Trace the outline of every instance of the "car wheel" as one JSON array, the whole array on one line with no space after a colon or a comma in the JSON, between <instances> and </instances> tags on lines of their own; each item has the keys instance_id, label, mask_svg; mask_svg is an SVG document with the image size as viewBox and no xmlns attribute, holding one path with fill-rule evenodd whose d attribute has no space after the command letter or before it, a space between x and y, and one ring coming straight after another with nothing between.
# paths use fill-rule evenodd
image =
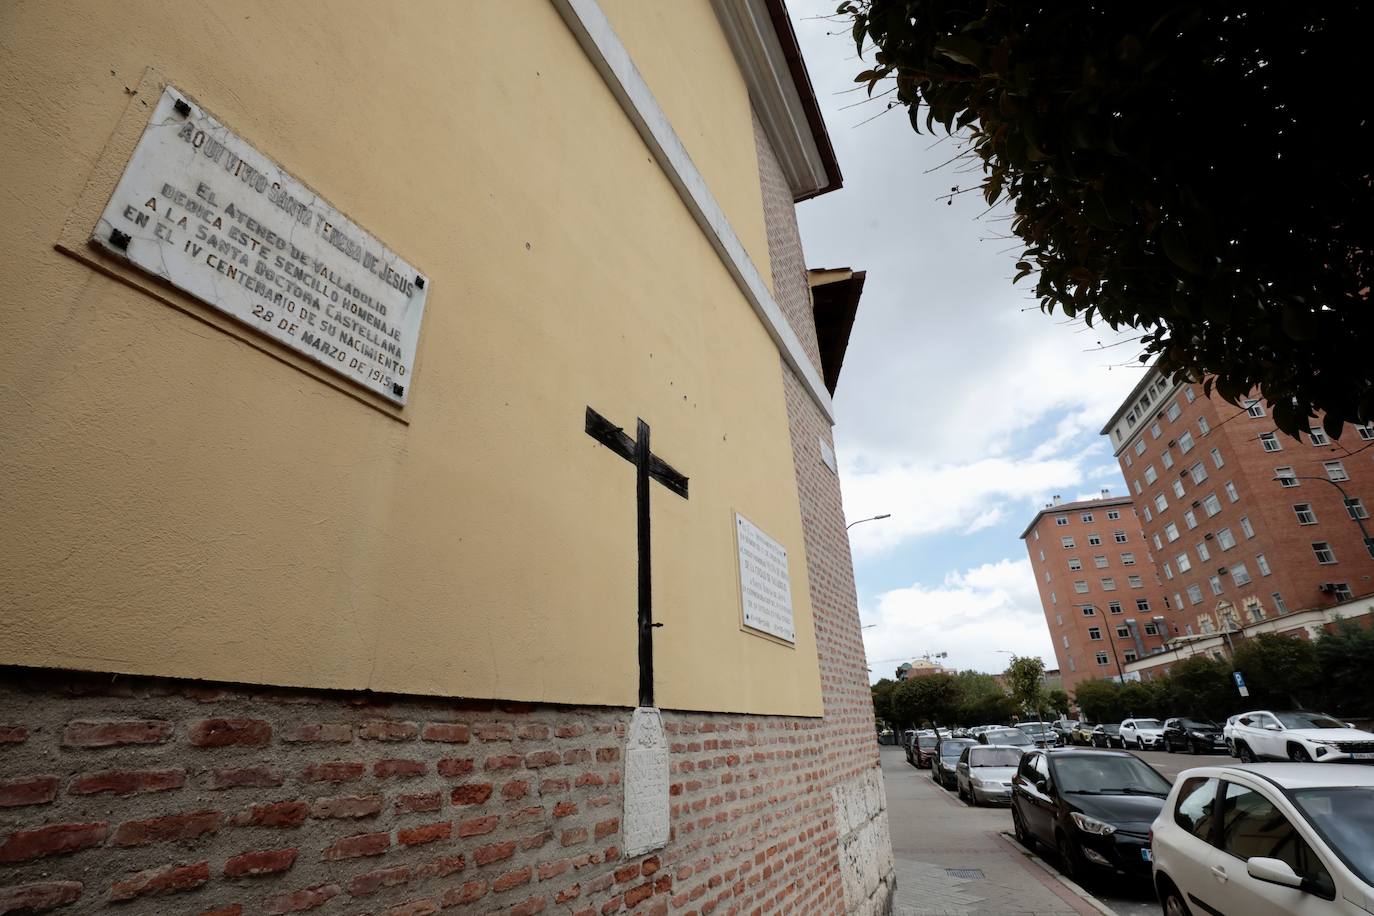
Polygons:
<instances>
[{"instance_id":1,"label":"car wheel","mask_svg":"<svg viewBox=\"0 0 1374 916\"><path fill-rule=\"evenodd\" d=\"M1160 889L1160 896L1163 912L1167 916L1191 916L1191 912L1183 899L1182 893L1167 880Z\"/></svg>"},{"instance_id":2,"label":"car wheel","mask_svg":"<svg viewBox=\"0 0 1374 916\"><path fill-rule=\"evenodd\" d=\"M1201 755L1207 752L1205 750L1201 745L1196 742L1190 742L1189 748L1191 755Z\"/></svg>"},{"instance_id":3,"label":"car wheel","mask_svg":"<svg viewBox=\"0 0 1374 916\"><path fill-rule=\"evenodd\" d=\"M1311 762L1311 757L1307 750L1300 745L1295 745L1290 748L1289 756L1292 761L1299 762Z\"/></svg>"},{"instance_id":4,"label":"car wheel","mask_svg":"<svg viewBox=\"0 0 1374 916\"><path fill-rule=\"evenodd\" d=\"M1027 849L1035 849L1035 840L1027 830L1017 809L1013 805L1012 812L1012 817L1015 837L1020 844Z\"/></svg>"},{"instance_id":5,"label":"car wheel","mask_svg":"<svg viewBox=\"0 0 1374 916\"><path fill-rule=\"evenodd\" d=\"M1060 833L1057 837L1056 847L1059 859L1060 869L1064 876L1071 880L1078 881L1083 871L1081 860L1081 854L1074 843L1067 835Z\"/></svg>"},{"instance_id":6,"label":"car wheel","mask_svg":"<svg viewBox=\"0 0 1374 916\"><path fill-rule=\"evenodd\" d=\"M1254 763L1257 759L1253 752L1246 743L1242 742L1237 745L1237 755L1242 763Z\"/></svg>"},{"instance_id":7,"label":"car wheel","mask_svg":"<svg viewBox=\"0 0 1374 916\"><path fill-rule=\"evenodd\" d=\"M1169 738L1165 737L1163 741L1164 747L1167 753L1171 754L1175 752L1173 745Z\"/></svg>"}]
</instances>

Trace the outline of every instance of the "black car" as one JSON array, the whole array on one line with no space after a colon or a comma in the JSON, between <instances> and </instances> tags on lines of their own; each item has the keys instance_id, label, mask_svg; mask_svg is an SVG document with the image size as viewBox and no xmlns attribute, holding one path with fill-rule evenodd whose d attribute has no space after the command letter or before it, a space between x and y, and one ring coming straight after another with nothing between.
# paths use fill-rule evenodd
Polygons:
<instances>
[{"instance_id":1,"label":"black car","mask_svg":"<svg viewBox=\"0 0 1374 916\"><path fill-rule=\"evenodd\" d=\"M1163 740L1165 749L1169 752L1182 751L1194 754L1221 753L1227 751L1221 725L1211 720L1187 718L1171 718L1164 721Z\"/></svg>"},{"instance_id":2,"label":"black car","mask_svg":"<svg viewBox=\"0 0 1374 916\"><path fill-rule=\"evenodd\" d=\"M1099 748L1124 748L1124 742L1120 735L1120 726L1116 724L1104 724L1094 726L1090 739L1091 746Z\"/></svg>"},{"instance_id":3,"label":"black car","mask_svg":"<svg viewBox=\"0 0 1374 916\"><path fill-rule=\"evenodd\" d=\"M957 787L956 766L964 748L979 744L974 738L943 738L938 742L932 761L931 771L932 779L947 790L953 790Z\"/></svg>"},{"instance_id":4,"label":"black car","mask_svg":"<svg viewBox=\"0 0 1374 916\"><path fill-rule=\"evenodd\" d=\"M1068 748L1030 751L1023 756L1012 785L1012 817L1017 840L1030 849L1039 843L1056 850L1064 875L1077 881L1095 875L1124 874L1133 878L1150 879L1151 867L1149 831L1171 788L1167 779L1134 755L1121 751Z\"/></svg>"}]
</instances>

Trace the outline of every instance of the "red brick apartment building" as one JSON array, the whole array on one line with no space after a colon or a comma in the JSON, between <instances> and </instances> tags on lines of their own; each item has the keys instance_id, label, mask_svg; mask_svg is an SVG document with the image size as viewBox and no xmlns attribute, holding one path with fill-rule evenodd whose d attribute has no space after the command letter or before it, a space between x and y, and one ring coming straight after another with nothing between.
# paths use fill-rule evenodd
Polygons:
<instances>
[{"instance_id":1,"label":"red brick apartment building","mask_svg":"<svg viewBox=\"0 0 1374 916\"><path fill-rule=\"evenodd\" d=\"M1058 498L1038 512L1021 536L1026 543L1066 692L1085 680L1120 676L1126 664L1160 648L1166 635L1161 628L1175 622L1169 613L1155 565L1130 497L1111 497L1105 490L1099 498L1064 503Z\"/></svg>"}]
</instances>

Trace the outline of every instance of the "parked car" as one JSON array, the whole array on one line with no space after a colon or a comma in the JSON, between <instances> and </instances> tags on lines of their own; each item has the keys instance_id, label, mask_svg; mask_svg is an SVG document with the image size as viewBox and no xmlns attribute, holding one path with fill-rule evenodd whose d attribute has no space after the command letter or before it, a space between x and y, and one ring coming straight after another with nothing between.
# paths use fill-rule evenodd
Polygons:
<instances>
[{"instance_id":1,"label":"parked car","mask_svg":"<svg viewBox=\"0 0 1374 916\"><path fill-rule=\"evenodd\" d=\"M1079 725L1079 720L1063 718L1055 720L1050 726L1061 736L1063 746L1071 743L1071 737L1073 730Z\"/></svg>"},{"instance_id":2,"label":"parked car","mask_svg":"<svg viewBox=\"0 0 1374 916\"><path fill-rule=\"evenodd\" d=\"M1155 886L1166 914L1219 913L1271 916L1282 914L1360 914L1374 913L1374 768L1325 766L1281 764L1206 766L1183 771L1152 828Z\"/></svg>"},{"instance_id":3,"label":"parked car","mask_svg":"<svg viewBox=\"0 0 1374 916\"><path fill-rule=\"evenodd\" d=\"M1256 711L1241 715L1232 729L1232 739L1237 756L1244 762L1253 762L1260 759L1323 762L1374 761L1374 733L1353 728L1325 714L1302 711Z\"/></svg>"},{"instance_id":4,"label":"parked car","mask_svg":"<svg viewBox=\"0 0 1374 916\"><path fill-rule=\"evenodd\" d=\"M1032 748L1036 745L1029 735L1017 728L1005 727L992 729L981 733L977 739L980 744L1012 746L1024 748Z\"/></svg>"},{"instance_id":5,"label":"parked car","mask_svg":"<svg viewBox=\"0 0 1374 916\"><path fill-rule=\"evenodd\" d=\"M1043 722L1019 722L1016 727L1028 735L1037 747L1049 747L1060 746L1062 742L1059 736L1049 723Z\"/></svg>"},{"instance_id":6,"label":"parked car","mask_svg":"<svg viewBox=\"0 0 1374 916\"><path fill-rule=\"evenodd\" d=\"M1229 753L1234 757L1235 753L1233 739L1233 730L1236 723L1244 713L1228 716L1222 728L1223 738Z\"/></svg>"},{"instance_id":7,"label":"parked car","mask_svg":"<svg viewBox=\"0 0 1374 916\"><path fill-rule=\"evenodd\" d=\"M961 799L976 806L987 803L1010 804L1011 785L1024 750L1019 746L977 745L965 749L957 760L956 771L957 791Z\"/></svg>"},{"instance_id":8,"label":"parked car","mask_svg":"<svg viewBox=\"0 0 1374 916\"><path fill-rule=\"evenodd\" d=\"M956 767L964 749L979 744L974 738L943 738L937 746L932 760L931 771L932 779L944 788L952 790L957 787Z\"/></svg>"},{"instance_id":9,"label":"parked car","mask_svg":"<svg viewBox=\"0 0 1374 916\"><path fill-rule=\"evenodd\" d=\"M1091 746L1099 748L1124 748L1124 744L1120 734L1120 725L1105 723L1095 726L1091 734L1090 742Z\"/></svg>"},{"instance_id":10,"label":"parked car","mask_svg":"<svg viewBox=\"0 0 1374 916\"><path fill-rule=\"evenodd\" d=\"M1134 747L1140 750L1163 747L1163 726L1158 719L1148 718L1130 718L1123 721L1120 725L1120 733L1123 744L1126 748Z\"/></svg>"},{"instance_id":11,"label":"parked car","mask_svg":"<svg viewBox=\"0 0 1374 916\"><path fill-rule=\"evenodd\" d=\"M1221 726L1216 722L1206 719L1182 718L1172 718L1164 720L1163 741L1165 750L1171 753L1178 751L1195 754L1214 753L1225 750L1226 745Z\"/></svg>"},{"instance_id":12,"label":"parked car","mask_svg":"<svg viewBox=\"0 0 1374 916\"><path fill-rule=\"evenodd\" d=\"M916 731L913 729L906 729L901 734L901 739L900 743L903 748L909 748L916 735Z\"/></svg>"},{"instance_id":13,"label":"parked car","mask_svg":"<svg viewBox=\"0 0 1374 916\"><path fill-rule=\"evenodd\" d=\"M908 750L908 761L919 768L926 768L930 766L936 746L941 739L933 732L928 733L919 733Z\"/></svg>"},{"instance_id":14,"label":"parked car","mask_svg":"<svg viewBox=\"0 0 1374 916\"><path fill-rule=\"evenodd\" d=\"M1056 851L1064 874L1074 880L1096 875L1123 873L1131 877L1148 878L1150 870L1149 828L1163 806L1170 789L1169 781L1139 758L1123 751L1068 748L1030 751L1023 756L1013 781L1012 816L1016 839L1029 848L1040 844Z\"/></svg>"},{"instance_id":15,"label":"parked car","mask_svg":"<svg viewBox=\"0 0 1374 916\"><path fill-rule=\"evenodd\" d=\"M1096 726L1085 721L1081 721L1075 728L1072 733L1070 743L1074 745L1089 745L1091 742L1091 736L1093 731Z\"/></svg>"}]
</instances>

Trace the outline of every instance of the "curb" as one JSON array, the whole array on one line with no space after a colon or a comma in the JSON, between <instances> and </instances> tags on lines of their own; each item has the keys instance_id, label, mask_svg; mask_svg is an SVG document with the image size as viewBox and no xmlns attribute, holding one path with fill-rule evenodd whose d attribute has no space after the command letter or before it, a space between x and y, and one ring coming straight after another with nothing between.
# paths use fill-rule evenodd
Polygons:
<instances>
[{"instance_id":1,"label":"curb","mask_svg":"<svg viewBox=\"0 0 1374 916\"><path fill-rule=\"evenodd\" d=\"M1008 841L1027 859L1031 861L1089 906L1105 916L1119 916L1116 912L1104 904L1077 883L1065 877L1061 873L1038 856L1015 841L1015 837L1011 834L1004 832L999 835Z\"/></svg>"}]
</instances>

